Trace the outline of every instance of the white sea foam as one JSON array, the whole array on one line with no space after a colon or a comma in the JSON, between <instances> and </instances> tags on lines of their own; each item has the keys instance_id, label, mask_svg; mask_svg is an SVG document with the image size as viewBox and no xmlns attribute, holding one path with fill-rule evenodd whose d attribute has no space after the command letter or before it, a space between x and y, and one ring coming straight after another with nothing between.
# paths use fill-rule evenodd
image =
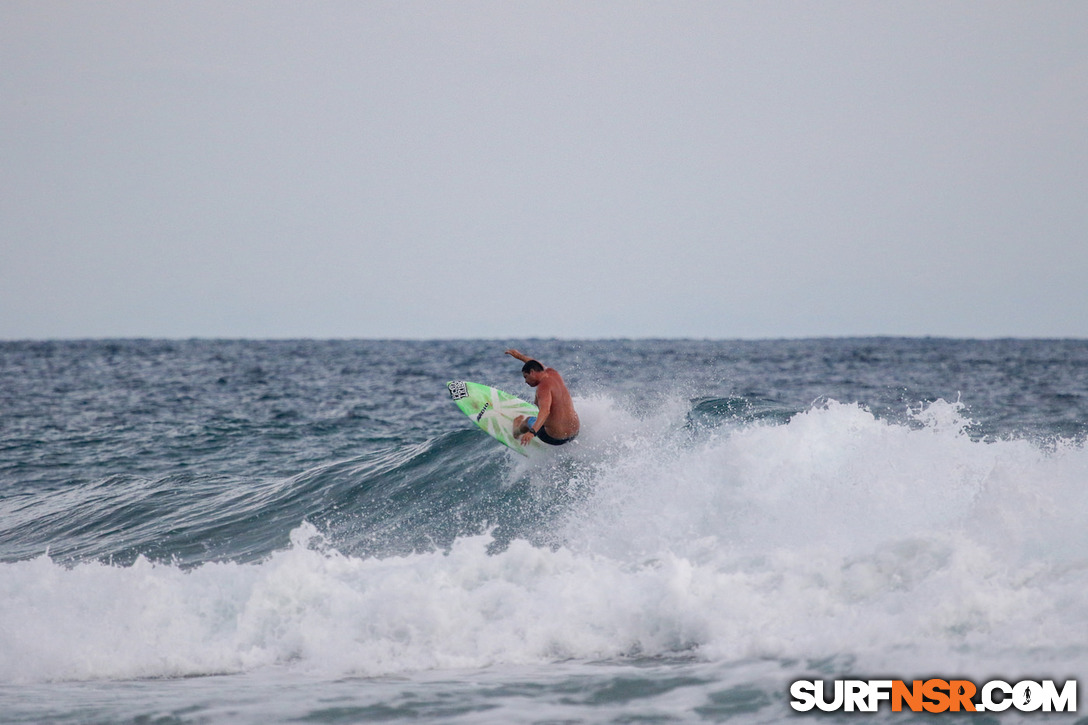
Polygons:
<instances>
[{"instance_id":1,"label":"white sea foam","mask_svg":"<svg viewBox=\"0 0 1088 725\"><path fill-rule=\"evenodd\" d=\"M488 535L459 539L449 551L383 559L343 556L306 522L293 531L291 547L255 564L209 563L191 570L140 560L130 568L87 562L68 569L45 558L0 565L0 679L7 681L158 677L287 666L323 674L383 674L428 669L682 653L721 662L749 659L832 660L905 676L926 671L985 677L996 673L1066 676L1088 664L1088 612L1082 602L1088 583L1088 544L1082 523L1088 510L1088 451L1071 444L1045 450L1025 441L977 442L967 437L958 405L939 402L917 412L913 425L884 422L858 406L827 402L782 425L727 425L698 437L683 427L681 406L649 418L602 399L580 402L588 431L570 452L589 493L561 525L565 546L552 550L517 541L501 553L488 555ZM519 460L510 475L525 475L527 470Z\"/></svg>"}]
</instances>

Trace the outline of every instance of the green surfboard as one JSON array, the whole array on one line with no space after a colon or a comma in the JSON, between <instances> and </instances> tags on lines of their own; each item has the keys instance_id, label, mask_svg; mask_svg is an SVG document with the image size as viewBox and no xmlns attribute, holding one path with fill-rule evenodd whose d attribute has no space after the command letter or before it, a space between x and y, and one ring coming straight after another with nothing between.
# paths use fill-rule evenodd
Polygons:
<instances>
[{"instance_id":1,"label":"green surfboard","mask_svg":"<svg viewBox=\"0 0 1088 725\"><path fill-rule=\"evenodd\" d=\"M526 445L522 446L513 433L514 420L518 415L533 416L538 415L538 407L508 393L486 385L464 381L451 381L447 385L451 398L464 414L474 421L476 425L498 441L521 454L529 456L529 449L543 448L544 444L534 438Z\"/></svg>"}]
</instances>

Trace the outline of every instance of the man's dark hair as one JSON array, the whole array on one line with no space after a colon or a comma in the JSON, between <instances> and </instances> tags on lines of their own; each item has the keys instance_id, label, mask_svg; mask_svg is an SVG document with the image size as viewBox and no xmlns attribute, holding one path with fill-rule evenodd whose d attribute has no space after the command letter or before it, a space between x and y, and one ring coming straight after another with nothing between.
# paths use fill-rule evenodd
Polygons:
<instances>
[{"instance_id":1,"label":"man's dark hair","mask_svg":"<svg viewBox=\"0 0 1088 725\"><path fill-rule=\"evenodd\" d=\"M544 371L544 366L536 360L529 360L523 365L522 370L522 374L527 373L535 371Z\"/></svg>"}]
</instances>

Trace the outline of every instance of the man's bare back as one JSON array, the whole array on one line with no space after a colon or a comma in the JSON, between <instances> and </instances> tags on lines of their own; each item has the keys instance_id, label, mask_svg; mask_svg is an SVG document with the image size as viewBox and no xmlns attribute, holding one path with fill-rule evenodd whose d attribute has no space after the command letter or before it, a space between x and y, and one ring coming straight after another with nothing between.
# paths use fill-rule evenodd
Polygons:
<instances>
[{"instance_id":1,"label":"man's bare back","mask_svg":"<svg viewBox=\"0 0 1088 725\"><path fill-rule=\"evenodd\" d=\"M507 354L525 363L523 370L523 377L528 385L536 389L535 402L539 410L538 415L533 418L518 418L515 422L514 431L523 445L528 443L534 435L546 443L553 445L560 445L573 439L580 430L580 422L570 394L559 372L540 363L516 350L506 350Z\"/></svg>"}]
</instances>

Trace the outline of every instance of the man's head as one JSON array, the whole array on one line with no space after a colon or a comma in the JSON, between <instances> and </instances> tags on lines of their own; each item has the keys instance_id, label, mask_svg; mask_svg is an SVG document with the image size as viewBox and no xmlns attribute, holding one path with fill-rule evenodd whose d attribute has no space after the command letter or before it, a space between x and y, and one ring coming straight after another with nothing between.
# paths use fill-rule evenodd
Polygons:
<instances>
[{"instance_id":1,"label":"man's head","mask_svg":"<svg viewBox=\"0 0 1088 725\"><path fill-rule=\"evenodd\" d=\"M522 366L522 373L526 383L532 387L536 387L539 383L540 377L544 370L542 364L535 360L529 360Z\"/></svg>"}]
</instances>

